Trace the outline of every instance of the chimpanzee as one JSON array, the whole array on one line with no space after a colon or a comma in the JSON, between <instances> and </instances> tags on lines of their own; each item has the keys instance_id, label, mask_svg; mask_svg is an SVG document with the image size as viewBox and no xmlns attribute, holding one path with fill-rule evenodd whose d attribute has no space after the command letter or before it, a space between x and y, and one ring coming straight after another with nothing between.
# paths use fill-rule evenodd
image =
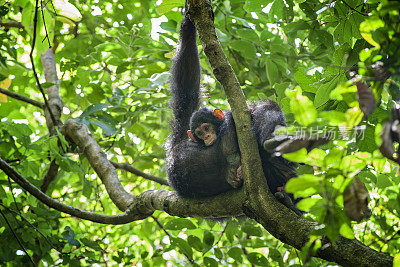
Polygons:
<instances>
[{"instance_id":1,"label":"chimpanzee","mask_svg":"<svg viewBox=\"0 0 400 267\"><path fill-rule=\"evenodd\" d=\"M180 42L173 60L171 83L171 92L172 96L171 105L174 115L172 136L168 145L167 158L167 172L169 183L180 196L192 198L207 197L213 196L241 186L242 182L242 175L239 151L234 121L230 110L223 112L218 109L213 110L206 108L198 110L200 82L200 65L196 39L196 30L187 13L186 13L181 24L180 33ZM295 164L281 157L273 157L263 149L263 142L269 138L277 126L285 126L285 119L279 105L270 99L266 101L248 106L251 112L254 133L257 138L264 173L272 194L281 191L287 180L296 175Z\"/></svg>"}]
</instances>

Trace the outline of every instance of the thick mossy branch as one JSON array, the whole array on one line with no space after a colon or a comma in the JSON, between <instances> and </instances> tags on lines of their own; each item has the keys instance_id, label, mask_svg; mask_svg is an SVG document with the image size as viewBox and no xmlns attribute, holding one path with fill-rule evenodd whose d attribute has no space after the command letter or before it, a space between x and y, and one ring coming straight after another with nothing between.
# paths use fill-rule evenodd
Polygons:
<instances>
[{"instance_id":1,"label":"thick mossy branch","mask_svg":"<svg viewBox=\"0 0 400 267\"><path fill-rule=\"evenodd\" d=\"M213 198L201 199L184 199L179 197L173 192L165 190L161 190L147 191L137 196L132 196L132 204L123 214L115 215L105 215L87 211L64 204L48 196L35 186L3 160L0 157L0 169L9 177L20 186L47 206L68 214L78 218L104 224L123 224L147 218L152 215L155 210L164 211L173 216L186 217L217 218L236 216L242 215L241 207L245 197L244 192L236 190L226 193Z\"/></svg>"},{"instance_id":2,"label":"thick mossy branch","mask_svg":"<svg viewBox=\"0 0 400 267\"><path fill-rule=\"evenodd\" d=\"M235 75L222 49L215 31L212 8L209 0L188 0L190 18L197 28L204 50L213 70L215 76L225 90L235 121L245 177L245 188L247 200L244 204L245 213L256 220L276 238L299 249L305 245L309 238L309 234L316 225L301 218L278 202L269 191L261 166L257 145L251 129L251 120L245 98ZM318 257L344 265L361 266L391 266L394 258L369 248L355 240L342 238L334 244L328 242L317 252Z\"/></svg>"},{"instance_id":3,"label":"thick mossy branch","mask_svg":"<svg viewBox=\"0 0 400 267\"><path fill-rule=\"evenodd\" d=\"M120 210L124 211L131 205L133 200L132 195L125 191L125 190L118 178L115 168L107 158L106 155L91 134L88 127L71 119L66 121L61 129L62 133L72 139L74 142L81 150L88 160L90 164L103 183L112 201Z\"/></svg>"}]
</instances>

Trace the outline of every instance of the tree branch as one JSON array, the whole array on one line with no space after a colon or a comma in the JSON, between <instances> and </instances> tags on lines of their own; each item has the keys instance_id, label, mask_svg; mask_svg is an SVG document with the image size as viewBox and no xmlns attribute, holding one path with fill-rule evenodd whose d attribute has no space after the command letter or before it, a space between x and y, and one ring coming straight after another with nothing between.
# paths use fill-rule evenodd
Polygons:
<instances>
[{"instance_id":1,"label":"tree branch","mask_svg":"<svg viewBox=\"0 0 400 267\"><path fill-rule=\"evenodd\" d=\"M55 85L46 88L46 92L48 99L48 106L45 110L46 123L48 128L51 135L55 135L55 126L60 125L61 121L60 119L63 106L63 102L59 92L59 81L57 75L55 58L52 48L48 48L44 54L41 54L41 59L44 73L46 81ZM51 116L52 113L53 119Z\"/></svg>"},{"instance_id":2,"label":"tree branch","mask_svg":"<svg viewBox=\"0 0 400 267\"><path fill-rule=\"evenodd\" d=\"M54 85L47 88L46 91L48 98L48 108L46 108L44 113L46 121L50 136L55 135L56 131L55 126L57 125L61 125L61 114L63 106L63 102L59 92L59 81L57 75L56 65L55 58L53 50L50 47L45 53L41 55L41 59L46 82L53 83ZM55 178L58 173L59 167L55 160L53 159L50 164L49 168L46 173L42 180L41 191L46 192L49 185ZM48 109L51 109L51 113L53 114L55 120L54 122Z\"/></svg>"},{"instance_id":3,"label":"tree branch","mask_svg":"<svg viewBox=\"0 0 400 267\"><path fill-rule=\"evenodd\" d=\"M0 213L8 226L10 230L17 242L28 258L33 265L35 266L35 264L32 259L31 257L19 239L17 235L13 229L5 215L0 208Z\"/></svg>"},{"instance_id":4,"label":"tree branch","mask_svg":"<svg viewBox=\"0 0 400 267\"><path fill-rule=\"evenodd\" d=\"M11 28L17 28L24 29L24 28L21 22L16 21L12 20L11 20L7 22L3 22L1 19L0 22L0 26L6 28L6 29Z\"/></svg>"},{"instance_id":5,"label":"tree branch","mask_svg":"<svg viewBox=\"0 0 400 267\"><path fill-rule=\"evenodd\" d=\"M113 165L115 168L124 170L131 173L149 180L156 182L160 184L169 186L169 185L168 181L160 177L155 176L150 174L147 174L140 170L135 168L129 164L127 163L120 163L112 161L110 161Z\"/></svg>"},{"instance_id":6,"label":"tree branch","mask_svg":"<svg viewBox=\"0 0 400 267\"><path fill-rule=\"evenodd\" d=\"M91 134L89 130L86 126L75 121L76 120L68 119L60 129L63 134L71 138L74 142L81 150L89 161L89 162L103 183L112 201L120 210L124 211L129 207L133 200L132 195L125 191L125 190L118 178L115 168L107 158L106 155Z\"/></svg>"},{"instance_id":7,"label":"tree branch","mask_svg":"<svg viewBox=\"0 0 400 267\"><path fill-rule=\"evenodd\" d=\"M31 104L42 109L44 108L44 104L42 102L34 100L30 98L8 90L1 88L0 89L0 93L1 93L15 99Z\"/></svg>"},{"instance_id":8,"label":"tree branch","mask_svg":"<svg viewBox=\"0 0 400 267\"><path fill-rule=\"evenodd\" d=\"M105 224L124 224L135 220L144 219L138 216L133 218L131 214L126 213L118 215L104 215L96 213L90 212L67 205L60 202L50 197L45 194L39 189L32 184L24 177L16 171L2 159L0 157L0 169L20 186L31 194L46 205L57 210L71 215L79 218Z\"/></svg>"},{"instance_id":9,"label":"tree branch","mask_svg":"<svg viewBox=\"0 0 400 267\"><path fill-rule=\"evenodd\" d=\"M51 119L53 123L53 125L56 125L56 121L57 121L53 113L52 114L52 109L50 109L48 101L44 92L37 73L33 56L34 51L36 42L37 34L38 10L39 0L35 0L35 9L33 21L33 30L32 45L31 50L29 55L32 67L32 69L36 83L43 97L45 106L48 110Z\"/></svg>"},{"instance_id":10,"label":"tree branch","mask_svg":"<svg viewBox=\"0 0 400 267\"><path fill-rule=\"evenodd\" d=\"M245 198L243 190L234 190L212 198L198 199L184 199L177 196L174 192L163 190L146 191L138 196L133 196L132 205L127 209L125 213L118 215L104 215L83 210L62 203L48 196L32 184L24 177L16 171L2 159L0 157L0 169L14 181L24 189L46 205L52 208L78 218L104 224L124 224L149 217L156 210L164 211L173 216L186 217L216 218L238 216L243 214L241 206Z\"/></svg>"},{"instance_id":11,"label":"tree branch","mask_svg":"<svg viewBox=\"0 0 400 267\"><path fill-rule=\"evenodd\" d=\"M54 180L58 173L59 167L59 166L55 161L54 159L53 159L50 164L48 169L45 175L42 180L42 184L40 188L43 193L44 193L47 191L48 187L53 180Z\"/></svg>"}]
</instances>

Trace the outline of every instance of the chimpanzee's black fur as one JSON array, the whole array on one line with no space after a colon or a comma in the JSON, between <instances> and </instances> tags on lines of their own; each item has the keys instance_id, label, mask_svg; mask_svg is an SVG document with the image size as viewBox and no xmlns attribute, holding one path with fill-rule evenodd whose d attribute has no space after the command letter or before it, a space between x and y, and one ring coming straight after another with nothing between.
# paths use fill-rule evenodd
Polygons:
<instances>
[{"instance_id":1,"label":"chimpanzee's black fur","mask_svg":"<svg viewBox=\"0 0 400 267\"><path fill-rule=\"evenodd\" d=\"M227 181L228 174L232 166L230 159L232 155L238 155L239 151L236 134L235 125L230 111L224 111L225 119L221 125L216 122L211 110L206 108L198 110L200 82L200 65L196 41L196 29L186 14L181 24L180 35L180 43L175 56L172 71L171 85L172 89L172 107L174 116L172 136L168 147L167 164L167 172L169 183L180 196L193 198L213 196L230 190L234 187ZM272 193L277 192L277 188L283 186L292 177L296 175L295 164L280 157L271 157L263 148L263 143L273 132L276 126L285 124L285 119L279 105L271 100L250 106L254 132L257 138L264 173ZM218 139L210 146L206 146L201 142L194 142L189 139L186 132L189 128L190 117L193 125L205 122L211 122L216 129ZM240 166L240 159L238 164Z\"/></svg>"}]
</instances>

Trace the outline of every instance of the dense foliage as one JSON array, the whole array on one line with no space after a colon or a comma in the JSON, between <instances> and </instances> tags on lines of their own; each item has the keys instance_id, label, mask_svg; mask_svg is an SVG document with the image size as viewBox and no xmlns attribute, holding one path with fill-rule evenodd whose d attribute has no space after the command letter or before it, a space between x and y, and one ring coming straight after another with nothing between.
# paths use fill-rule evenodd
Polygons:
<instances>
[{"instance_id":1,"label":"dense foliage","mask_svg":"<svg viewBox=\"0 0 400 267\"><path fill-rule=\"evenodd\" d=\"M356 0L336 1L306 0L268 0L226 1L213 1L218 37L248 99L254 101L272 98L280 104L291 127L287 131L294 135L305 132L331 133L332 141L308 153L305 149L286 155L289 159L307 164L299 166L299 177L292 179L286 189L303 198L298 206L307 212L306 218L322 225L311 237L309 245L300 252L278 241L255 222L247 219L216 221L187 218L174 218L161 211L144 220L118 226L103 225L74 218L49 208L23 190L1 171L0 176L0 240L8 242L0 242L0 266L10 261L16 265L26 264L31 260L36 263L54 265L86 265L96 263L118 263L163 266L168 262L174 265L191 263L208 266L220 264L291 266L308 262L311 266L328 263L310 256L310 248L318 249L323 235L335 240L340 234L348 238L357 238L374 249L396 256L399 252L400 193L398 164L384 157L379 150L384 123L390 119L400 92L400 3L396 1ZM42 102L42 97L33 72L34 65L44 89L52 85L45 82L40 55L51 45L55 52L61 95L64 105L61 120L73 118L88 126L110 160L129 163L139 170L164 178L165 144L170 131L169 122L170 118L168 84L170 61L176 46L184 1L178 0L149 1L145 0L123 1L40 1L35 24L35 0L17 0L9 2L0 1L0 87ZM47 194L69 205L104 214L119 214L87 160L76 151L64 152L61 134L50 135L42 109L0 93L0 156L31 182L39 188L52 160L60 165L56 178L49 186ZM364 183L369 192L372 215L360 223L351 222L343 207L349 187L356 176ZM206 57L201 53L203 104L224 109L228 108L221 85L215 81ZM168 187L121 170L119 178L126 189L135 195L148 190ZM33 48L33 61L28 57ZM31 47L36 33L35 47Z\"/></svg>"}]
</instances>

